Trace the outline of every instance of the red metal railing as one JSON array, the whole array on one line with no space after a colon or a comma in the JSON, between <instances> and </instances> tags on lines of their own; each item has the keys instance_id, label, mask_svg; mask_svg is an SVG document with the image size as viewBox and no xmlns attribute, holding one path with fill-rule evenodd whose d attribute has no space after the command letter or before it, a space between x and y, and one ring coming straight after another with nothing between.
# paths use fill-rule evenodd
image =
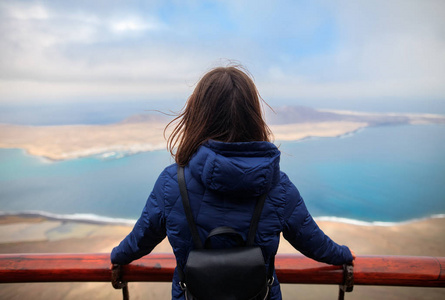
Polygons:
<instances>
[{"instance_id":1,"label":"red metal railing","mask_svg":"<svg viewBox=\"0 0 445 300\"><path fill-rule=\"evenodd\" d=\"M110 281L111 276L109 254L0 254L0 283L27 282L105 282ZM354 264L354 285L418 286L423 287L445 287L445 257L374 256L358 256ZM328 284L343 284L343 271L342 266L332 266L314 261L301 255L287 255L281 254L276 256L276 271L279 281L283 283ZM137 281L166 282L171 281L176 262L173 254L151 254L128 265L123 267L122 280L130 282Z\"/></svg>"}]
</instances>

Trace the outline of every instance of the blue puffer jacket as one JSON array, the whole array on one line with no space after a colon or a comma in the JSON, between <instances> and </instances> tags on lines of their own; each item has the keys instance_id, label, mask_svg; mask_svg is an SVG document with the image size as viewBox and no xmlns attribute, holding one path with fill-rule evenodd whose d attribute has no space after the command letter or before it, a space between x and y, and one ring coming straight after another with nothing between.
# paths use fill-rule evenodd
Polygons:
<instances>
[{"instance_id":1,"label":"blue puffer jacket","mask_svg":"<svg viewBox=\"0 0 445 300\"><path fill-rule=\"evenodd\" d=\"M200 236L203 241L211 230L220 226L230 226L246 237L255 205L256 196L268 193L259 223L255 243L261 246L266 261L277 252L281 232L288 241L298 250L307 256L319 261L331 264L341 264L352 261L352 254L346 246L339 246L321 231L310 215L297 189L279 167L280 153L276 146L268 142L226 143L210 141L199 148L185 169L185 174L191 207ZM179 264L184 266L189 253L193 246L191 234L184 213L177 180L177 165L173 164L165 169L159 177L140 217L132 231L111 253L111 262L117 264L126 264L147 254L167 236ZM172 292L172 299L185 299L178 283L178 274L175 270ZM270 299L281 299L281 293L276 277ZM230 242L221 238L219 247Z\"/></svg>"}]
</instances>

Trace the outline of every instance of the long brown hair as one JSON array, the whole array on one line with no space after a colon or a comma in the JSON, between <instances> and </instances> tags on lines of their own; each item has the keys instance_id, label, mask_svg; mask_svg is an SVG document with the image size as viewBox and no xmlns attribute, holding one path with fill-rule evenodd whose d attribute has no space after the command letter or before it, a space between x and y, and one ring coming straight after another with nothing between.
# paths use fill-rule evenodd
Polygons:
<instances>
[{"instance_id":1,"label":"long brown hair","mask_svg":"<svg viewBox=\"0 0 445 300\"><path fill-rule=\"evenodd\" d=\"M182 166L187 164L200 145L211 139L226 142L270 141L271 132L263 118L260 100L264 101L260 96L253 81L245 72L241 71L239 66L217 67L205 74L197 85L180 114L166 126L164 133L173 123L177 123L167 141L167 148L175 158L176 163ZM177 146L176 154L173 150Z\"/></svg>"}]
</instances>

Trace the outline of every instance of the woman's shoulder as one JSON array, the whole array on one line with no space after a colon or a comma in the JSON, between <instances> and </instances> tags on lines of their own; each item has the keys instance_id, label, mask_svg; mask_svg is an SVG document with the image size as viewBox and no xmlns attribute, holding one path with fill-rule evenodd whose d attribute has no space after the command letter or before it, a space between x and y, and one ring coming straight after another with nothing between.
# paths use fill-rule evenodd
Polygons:
<instances>
[{"instance_id":1,"label":"woman's shoulder","mask_svg":"<svg viewBox=\"0 0 445 300\"><path fill-rule=\"evenodd\" d=\"M177 174L178 165L175 163L172 164L166 167L163 171L160 176L165 176L171 178L176 178Z\"/></svg>"},{"instance_id":2,"label":"woman's shoulder","mask_svg":"<svg viewBox=\"0 0 445 300\"><path fill-rule=\"evenodd\" d=\"M162 191L164 190L166 185L173 181L177 182L177 165L176 163L168 166L161 172L156 181L154 188L155 191Z\"/></svg>"},{"instance_id":3,"label":"woman's shoulder","mask_svg":"<svg viewBox=\"0 0 445 300\"><path fill-rule=\"evenodd\" d=\"M296 189L296 187L290 179L286 173L280 170L280 177L279 184L282 188L286 190L291 189Z\"/></svg>"},{"instance_id":4,"label":"woman's shoulder","mask_svg":"<svg viewBox=\"0 0 445 300\"><path fill-rule=\"evenodd\" d=\"M296 200L299 201L300 199L300 193L299 191L292 181L291 181L286 173L280 170L280 178L278 182L272 189L270 192L270 194L275 201L277 206L281 206L286 205L289 201L292 202Z\"/></svg>"}]
</instances>

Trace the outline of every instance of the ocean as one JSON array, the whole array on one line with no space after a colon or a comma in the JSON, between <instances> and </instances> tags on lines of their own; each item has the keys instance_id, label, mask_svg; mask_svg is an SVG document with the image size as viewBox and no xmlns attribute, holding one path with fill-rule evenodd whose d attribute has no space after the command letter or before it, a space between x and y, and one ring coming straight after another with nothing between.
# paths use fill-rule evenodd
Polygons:
<instances>
[{"instance_id":1,"label":"ocean","mask_svg":"<svg viewBox=\"0 0 445 300\"><path fill-rule=\"evenodd\" d=\"M329 219L364 224L383 225L445 215L445 125L405 125L367 128L351 134L334 138L311 138L295 142L276 142L282 152L281 169L288 174L301 193L311 214L318 219ZM132 223L138 218L160 172L173 161L168 152L163 150L141 153L129 156L106 155L56 162L28 155L21 149L0 149L0 211L4 214L34 213L55 218L125 223Z\"/></svg>"}]
</instances>

